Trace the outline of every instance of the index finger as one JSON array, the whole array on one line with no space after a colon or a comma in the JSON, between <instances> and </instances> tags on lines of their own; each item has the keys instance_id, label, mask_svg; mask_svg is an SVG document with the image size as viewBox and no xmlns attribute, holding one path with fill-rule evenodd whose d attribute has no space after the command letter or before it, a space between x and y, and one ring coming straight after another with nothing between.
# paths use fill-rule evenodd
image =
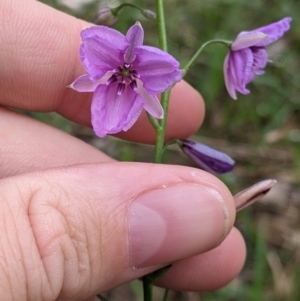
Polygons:
<instances>
[{"instance_id":1,"label":"index finger","mask_svg":"<svg viewBox=\"0 0 300 301\"><path fill-rule=\"evenodd\" d=\"M92 95L88 93L79 93L65 87L71 83L79 76L85 73L79 58L80 30L92 25L51 8L37 1L25 0L3 0L0 4L0 25L2 29L0 33L0 57L2 64L0 71L0 88L1 92L0 103L5 106L40 112L55 111L75 122L90 126L90 107ZM199 94L184 82L176 86L172 99L167 133L167 137L185 138L195 132L202 122L204 114L204 107L202 99ZM127 139L150 143L154 138L154 133L144 113L137 124L127 133L120 134Z\"/></svg>"}]
</instances>

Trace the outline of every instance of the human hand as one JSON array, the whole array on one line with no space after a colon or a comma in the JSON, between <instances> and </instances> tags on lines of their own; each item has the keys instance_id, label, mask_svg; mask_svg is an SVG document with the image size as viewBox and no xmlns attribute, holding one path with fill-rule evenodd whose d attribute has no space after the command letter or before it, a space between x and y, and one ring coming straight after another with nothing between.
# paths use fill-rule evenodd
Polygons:
<instances>
[{"instance_id":1,"label":"human hand","mask_svg":"<svg viewBox=\"0 0 300 301\"><path fill-rule=\"evenodd\" d=\"M85 143L54 129L4 107L16 108L34 111L55 111L78 123L90 125L90 108L91 95L77 93L65 87L83 72L78 56L78 50L80 42L79 31L90 25L34 1L3 0L0 4L0 39L1 43L0 100L3 107L0 111L1 150L0 191L0 223L1 231L0 252L1 256L0 295L3 300L82 300L144 275L170 263L175 262L170 270L158 281L159 285L173 289L197 291L215 289L224 285L238 274L244 262L245 248L241 235L232 227L235 217L234 200L225 186L215 177L203 171L186 167L137 163L119 163ZM197 93L183 81L173 89L167 137L187 138L198 128L203 119L204 105ZM131 130L118 136L135 141L153 143L154 133L144 114Z\"/></svg>"}]
</instances>

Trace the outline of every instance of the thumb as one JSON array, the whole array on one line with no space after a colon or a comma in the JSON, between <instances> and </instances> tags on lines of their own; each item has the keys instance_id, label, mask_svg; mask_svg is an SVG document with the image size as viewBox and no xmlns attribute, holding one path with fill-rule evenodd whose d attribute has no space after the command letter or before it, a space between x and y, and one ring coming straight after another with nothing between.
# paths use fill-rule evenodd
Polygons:
<instances>
[{"instance_id":1,"label":"thumb","mask_svg":"<svg viewBox=\"0 0 300 301\"><path fill-rule=\"evenodd\" d=\"M235 217L234 202L226 187L216 178L200 170L185 167L150 164L124 163L104 163L79 165L12 177L1 180L0 226L2 230L0 245L2 268L0 274L0 294L4 300L8 299L21 300L26 295L28 300L82 300L146 274L174 261L205 252L220 244L231 228Z\"/></svg>"}]
</instances>

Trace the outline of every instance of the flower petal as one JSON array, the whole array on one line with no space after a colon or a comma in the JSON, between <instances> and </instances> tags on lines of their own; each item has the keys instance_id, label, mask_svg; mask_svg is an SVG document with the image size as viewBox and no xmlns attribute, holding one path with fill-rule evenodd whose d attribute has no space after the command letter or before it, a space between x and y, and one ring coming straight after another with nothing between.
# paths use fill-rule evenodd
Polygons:
<instances>
[{"instance_id":1,"label":"flower petal","mask_svg":"<svg viewBox=\"0 0 300 301\"><path fill-rule=\"evenodd\" d=\"M106 26L93 26L82 30L81 35L82 40L83 42L91 38L94 39L101 41L100 40L104 43L106 42L108 47L110 47L114 49L123 50L128 44L125 40L125 36L117 30L110 28Z\"/></svg>"},{"instance_id":2,"label":"flower petal","mask_svg":"<svg viewBox=\"0 0 300 301\"><path fill-rule=\"evenodd\" d=\"M96 90L97 86L101 84L105 84L108 80L113 74L113 72L109 71L104 75L104 76L99 79L95 81L91 80L89 76L88 75L84 75L79 77L70 85L68 87L73 89L79 92L93 92Z\"/></svg>"},{"instance_id":3,"label":"flower petal","mask_svg":"<svg viewBox=\"0 0 300 301\"><path fill-rule=\"evenodd\" d=\"M248 94L251 92L245 88L247 82L249 82L248 78L254 75L252 68L253 64L253 56L252 52L250 48L246 48L241 50L232 52L231 55L231 64L230 68L235 79L234 80L235 89L241 93L244 94Z\"/></svg>"},{"instance_id":4,"label":"flower petal","mask_svg":"<svg viewBox=\"0 0 300 301\"><path fill-rule=\"evenodd\" d=\"M233 82L234 82L231 71L229 61L230 63L230 57L231 53L229 52L226 57L224 61L223 69L224 75L225 85L229 95L230 95L231 99L232 97L235 101L237 98L237 97Z\"/></svg>"},{"instance_id":5,"label":"flower petal","mask_svg":"<svg viewBox=\"0 0 300 301\"><path fill-rule=\"evenodd\" d=\"M263 69L266 67L268 59L267 61L267 59L268 57L266 49L262 47L253 47L249 50L251 50L253 58L253 64L251 70L251 71L248 75L245 81L245 84L247 84L254 79L256 75L260 75L264 74L264 73Z\"/></svg>"},{"instance_id":6,"label":"flower petal","mask_svg":"<svg viewBox=\"0 0 300 301\"><path fill-rule=\"evenodd\" d=\"M143 101L140 96L130 88L126 88L121 95L117 94L118 83L114 83L107 86L105 85L100 85L95 91L91 107L91 115L93 128L97 136L102 137L106 136L108 134L114 134L123 130L126 131L133 125L141 113L143 106Z\"/></svg>"},{"instance_id":7,"label":"flower petal","mask_svg":"<svg viewBox=\"0 0 300 301\"><path fill-rule=\"evenodd\" d=\"M136 79L137 87L137 92L140 94L144 101L144 108L148 113L154 117L159 119L163 118L164 112L159 100L156 96L157 95L149 95L147 91L144 89L143 84L140 79Z\"/></svg>"},{"instance_id":8,"label":"flower petal","mask_svg":"<svg viewBox=\"0 0 300 301\"><path fill-rule=\"evenodd\" d=\"M259 47L266 46L276 41L284 35L284 33L290 29L290 23L292 20L292 18L288 17L285 18L279 21L263 27L261 27L251 31L249 32L260 32L266 34L268 37L257 44L255 46Z\"/></svg>"},{"instance_id":9,"label":"flower petal","mask_svg":"<svg viewBox=\"0 0 300 301\"><path fill-rule=\"evenodd\" d=\"M251 92L246 88L246 84L253 80L256 75L253 71L253 54L250 48L246 48L238 51L231 51L226 57L224 64L224 72L225 84L228 92L230 96L234 99L236 99L236 93L233 91L235 90L245 95Z\"/></svg>"},{"instance_id":10,"label":"flower petal","mask_svg":"<svg viewBox=\"0 0 300 301\"><path fill-rule=\"evenodd\" d=\"M112 70L118 67L123 63L123 52L129 44L125 40L125 36L119 32L113 29L103 26L93 26L82 31L81 35L82 37L82 44L80 48L80 54L81 60L87 72L90 76L94 80L98 79L104 75L108 70Z\"/></svg>"},{"instance_id":11,"label":"flower petal","mask_svg":"<svg viewBox=\"0 0 300 301\"><path fill-rule=\"evenodd\" d=\"M261 32L241 32L237 37L233 43L232 42L231 49L232 51L236 51L256 45L260 42L264 40L269 37L267 35Z\"/></svg>"},{"instance_id":12,"label":"flower petal","mask_svg":"<svg viewBox=\"0 0 300 301\"><path fill-rule=\"evenodd\" d=\"M216 150L203 144L199 143L189 140L181 140L182 144L181 147L184 153L192 159L197 165L210 172L220 174L225 173L231 171L234 167L235 163L233 159L224 153Z\"/></svg>"},{"instance_id":13,"label":"flower petal","mask_svg":"<svg viewBox=\"0 0 300 301\"><path fill-rule=\"evenodd\" d=\"M73 83L68 86L68 87L73 89L79 92L94 92L98 85L98 83L94 81L92 81L88 75L85 75L78 77Z\"/></svg>"},{"instance_id":14,"label":"flower petal","mask_svg":"<svg viewBox=\"0 0 300 301\"><path fill-rule=\"evenodd\" d=\"M136 24L131 27L130 28L127 33L126 35L126 39L129 44L124 56L124 61L126 64L130 64L134 61L135 57L136 57L134 53L135 47L140 46L143 44L144 34L143 28L139 22L136 23Z\"/></svg>"},{"instance_id":15,"label":"flower petal","mask_svg":"<svg viewBox=\"0 0 300 301\"><path fill-rule=\"evenodd\" d=\"M138 46L135 51L136 55L136 59L134 62L134 67L140 76L141 81L143 82L144 87L150 95L158 94L167 90L172 87L173 84L180 81L182 77L182 73L179 69L179 62L169 54L157 48L152 47L148 46Z\"/></svg>"}]
</instances>

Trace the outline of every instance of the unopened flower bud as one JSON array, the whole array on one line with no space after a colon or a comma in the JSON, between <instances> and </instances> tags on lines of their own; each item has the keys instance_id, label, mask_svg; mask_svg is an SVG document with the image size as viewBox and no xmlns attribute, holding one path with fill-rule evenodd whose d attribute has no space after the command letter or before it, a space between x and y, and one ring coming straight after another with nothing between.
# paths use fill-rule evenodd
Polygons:
<instances>
[{"instance_id":1,"label":"unopened flower bud","mask_svg":"<svg viewBox=\"0 0 300 301\"><path fill-rule=\"evenodd\" d=\"M96 16L96 19L95 23L101 25L111 26L112 25L116 22L117 18L112 12L112 9L108 7L104 7L99 10Z\"/></svg>"},{"instance_id":2,"label":"unopened flower bud","mask_svg":"<svg viewBox=\"0 0 300 301\"><path fill-rule=\"evenodd\" d=\"M237 212L251 205L265 196L277 182L276 180L272 179L267 179L269 180L264 180L257 183L248 188L247 188L240 192L235 195L234 194L234 199Z\"/></svg>"},{"instance_id":3,"label":"unopened flower bud","mask_svg":"<svg viewBox=\"0 0 300 301\"><path fill-rule=\"evenodd\" d=\"M180 140L180 146L184 153L189 157L200 167L209 172L214 173L221 174L229 172L234 168L235 163L233 159L224 153L216 150L203 144L199 143L189 140Z\"/></svg>"},{"instance_id":4,"label":"unopened flower bud","mask_svg":"<svg viewBox=\"0 0 300 301\"><path fill-rule=\"evenodd\" d=\"M144 9L142 10L141 11L141 12L145 18L150 19L148 20L156 21L156 13L153 12L153 11L145 9Z\"/></svg>"}]
</instances>

